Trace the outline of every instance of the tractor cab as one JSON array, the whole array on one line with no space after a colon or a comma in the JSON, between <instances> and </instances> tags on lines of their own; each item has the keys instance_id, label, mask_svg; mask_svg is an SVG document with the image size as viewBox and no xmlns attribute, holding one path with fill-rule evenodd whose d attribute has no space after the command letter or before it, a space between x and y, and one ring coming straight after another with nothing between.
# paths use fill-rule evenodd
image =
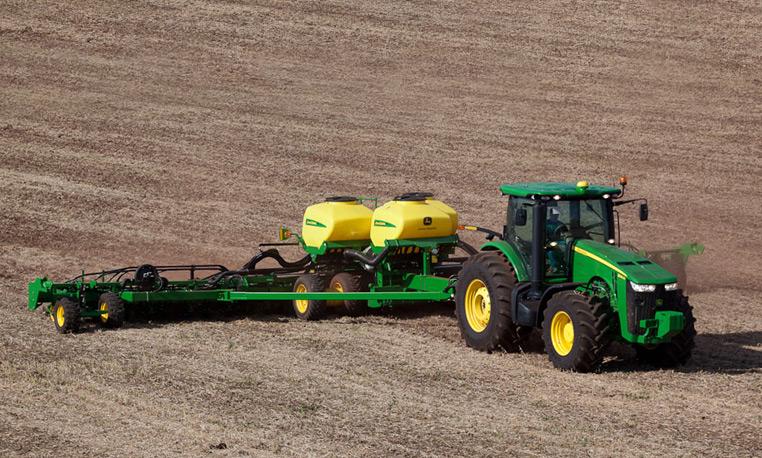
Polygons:
<instances>
[{"instance_id":1,"label":"tractor cab","mask_svg":"<svg viewBox=\"0 0 762 458\"><path fill-rule=\"evenodd\" d=\"M624 193L622 188L603 186L590 186L586 181L581 181L576 184L554 183L523 183L501 186L501 192L509 197L507 221L503 231L503 239L514 246L527 272L533 272L533 259L540 259L536 266L543 281L560 282L570 277L570 255L574 240L586 239L611 244L615 244L614 199Z\"/></svg>"}]
</instances>

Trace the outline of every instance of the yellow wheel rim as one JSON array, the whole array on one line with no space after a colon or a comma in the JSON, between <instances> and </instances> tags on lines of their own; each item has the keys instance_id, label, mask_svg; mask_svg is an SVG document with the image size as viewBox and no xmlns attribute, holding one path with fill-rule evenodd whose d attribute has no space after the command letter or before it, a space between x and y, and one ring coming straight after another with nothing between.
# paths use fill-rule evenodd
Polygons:
<instances>
[{"instance_id":1,"label":"yellow wheel rim","mask_svg":"<svg viewBox=\"0 0 762 458\"><path fill-rule=\"evenodd\" d=\"M102 313L100 316L101 321L105 324L108 320L108 313ZM105 302L100 305L99 310L102 312L107 312L108 310L108 306Z\"/></svg>"},{"instance_id":2,"label":"yellow wheel rim","mask_svg":"<svg viewBox=\"0 0 762 458\"><path fill-rule=\"evenodd\" d=\"M574 341L574 332L573 323L569 315L563 311L559 311L552 317L550 334L552 343L555 350L560 356L566 356L571 352Z\"/></svg>"},{"instance_id":3,"label":"yellow wheel rim","mask_svg":"<svg viewBox=\"0 0 762 458\"><path fill-rule=\"evenodd\" d=\"M56 322L59 328L64 326L65 320L64 313L65 313L63 305L59 305L56 310Z\"/></svg>"},{"instance_id":4,"label":"yellow wheel rim","mask_svg":"<svg viewBox=\"0 0 762 458\"><path fill-rule=\"evenodd\" d=\"M473 279L467 288L465 295L465 312L468 323L472 330L478 333L484 331L487 327L490 319L491 309L491 302L489 292L484 282L478 279Z\"/></svg>"},{"instance_id":5,"label":"yellow wheel rim","mask_svg":"<svg viewBox=\"0 0 762 458\"><path fill-rule=\"evenodd\" d=\"M295 300L296 307L299 313L302 314L306 313L309 305L309 301L304 299ZM295 292L299 293L303 293L308 291L306 285L300 284L295 287Z\"/></svg>"},{"instance_id":6,"label":"yellow wheel rim","mask_svg":"<svg viewBox=\"0 0 762 458\"><path fill-rule=\"evenodd\" d=\"M331 289L336 292L342 293L345 291L341 283L337 281L333 284ZM329 301L328 304L334 306L339 306L341 305L345 302L341 300L332 300L334 301Z\"/></svg>"}]
</instances>

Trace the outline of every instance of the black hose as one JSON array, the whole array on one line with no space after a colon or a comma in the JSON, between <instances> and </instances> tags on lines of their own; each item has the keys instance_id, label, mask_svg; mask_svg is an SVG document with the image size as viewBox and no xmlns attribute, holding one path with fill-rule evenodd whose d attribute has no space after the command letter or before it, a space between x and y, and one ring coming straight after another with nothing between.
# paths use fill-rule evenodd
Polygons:
<instances>
[{"instance_id":1,"label":"black hose","mask_svg":"<svg viewBox=\"0 0 762 458\"><path fill-rule=\"evenodd\" d=\"M259 262L265 259L270 258L275 259L278 264L283 268L302 267L307 265L311 260L311 256L307 255L300 259L294 262L288 262L281 256L277 249L269 249L259 253L252 258L247 263L242 266L241 270L254 270Z\"/></svg>"},{"instance_id":2,"label":"black hose","mask_svg":"<svg viewBox=\"0 0 762 458\"><path fill-rule=\"evenodd\" d=\"M373 271L378 265L388 254L391 250L391 246L387 246L380 253L375 256L370 257L358 251L354 250L345 250L343 254L345 258L355 260L360 262L367 271Z\"/></svg>"},{"instance_id":3,"label":"black hose","mask_svg":"<svg viewBox=\"0 0 762 458\"><path fill-rule=\"evenodd\" d=\"M289 273L303 271L312 266L312 259L309 254L298 260L293 262L286 261L280 254L277 249L270 249L259 253L253 257L240 269L222 272L206 279L205 288L213 288L223 279L229 277L238 275L242 276L249 275L279 273ZM268 258L274 259L280 266L276 268L266 268L256 269L256 265L261 261Z\"/></svg>"},{"instance_id":4,"label":"black hose","mask_svg":"<svg viewBox=\"0 0 762 458\"><path fill-rule=\"evenodd\" d=\"M462 240L458 240L457 246L467 253L470 256L474 255L479 252L476 248Z\"/></svg>"}]
</instances>

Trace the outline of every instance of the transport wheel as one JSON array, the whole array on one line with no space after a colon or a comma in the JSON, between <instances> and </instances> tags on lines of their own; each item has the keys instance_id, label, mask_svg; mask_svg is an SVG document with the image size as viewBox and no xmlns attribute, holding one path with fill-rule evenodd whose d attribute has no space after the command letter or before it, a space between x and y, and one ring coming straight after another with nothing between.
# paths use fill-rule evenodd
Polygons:
<instances>
[{"instance_id":1,"label":"transport wheel","mask_svg":"<svg viewBox=\"0 0 762 458\"><path fill-rule=\"evenodd\" d=\"M51 311L51 316L57 331L62 334L78 330L80 321L80 307L78 302L68 298L62 298L55 302Z\"/></svg>"},{"instance_id":2,"label":"transport wheel","mask_svg":"<svg viewBox=\"0 0 762 458\"><path fill-rule=\"evenodd\" d=\"M507 351L516 351L520 349L521 339L517 328L510 317L512 291L516 283L516 277L512 266L500 252L480 252L470 257L464 264L459 274L456 289L456 314L462 337L468 346L481 351L492 351L502 347Z\"/></svg>"},{"instance_id":3,"label":"transport wheel","mask_svg":"<svg viewBox=\"0 0 762 458\"><path fill-rule=\"evenodd\" d=\"M546 353L554 366L560 369L578 372L589 372L598 368L601 364L603 353L611 338L612 313L609 304L596 297L589 297L575 291L563 291L554 295L549 301L544 314L542 333Z\"/></svg>"},{"instance_id":4,"label":"transport wheel","mask_svg":"<svg viewBox=\"0 0 762 458\"><path fill-rule=\"evenodd\" d=\"M301 299L293 300L293 308L297 317L304 320L316 320L321 318L325 312L326 302L324 301ZM298 278L294 285L294 292L302 293L305 292L324 292L326 289L325 278L319 275L313 274L305 274Z\"/></svg>"},{"instance_id":5,"label":"transport wheel","mask_svg":"<svg viewBox=\"0 0 762 458\"><path fill-rule=\"evenodd\" d=\"M674 367L685 364L691 357L692 350L695 346L694 339L696 335L695 324L695 319L693 315L692 307L689 303L687 297L681 295L677 304L671 307L665 307L665 309L677 311L681 312L685 318L685 328L679 333L672 337L671 341L651 347L639 345L634 345L638 359L644 362L660 368L665 368Z\"/></svg>"},{"instance_id":6,"label":"transport wheel","mask_svg":"<svg viewBox=\"0 0 762 458\"><path fill-rule=\"evenodd\" d=\"M329 284L328 290L339 292L360 292L365 290L363 283L365 279L363 275L342 272L333 276ZM360 316L368 311L367 301L359 300L345 300L339 302L343 305L350 316Z\"/></svg>"},{"instance_id":7,"label":"transport wheel","mask_svg":"<svg viewBox=\"0 0 762 458\"><path fill-rule=\"evenodd\" d=\"M124 302L117 293L107 292L100 295L98 302L98 310L101 312L107 312L101 314L98 320L99 324L105 327L112 328L118 328L124 323L126 314L126 306Z\"/></svg>"}]
</instances>

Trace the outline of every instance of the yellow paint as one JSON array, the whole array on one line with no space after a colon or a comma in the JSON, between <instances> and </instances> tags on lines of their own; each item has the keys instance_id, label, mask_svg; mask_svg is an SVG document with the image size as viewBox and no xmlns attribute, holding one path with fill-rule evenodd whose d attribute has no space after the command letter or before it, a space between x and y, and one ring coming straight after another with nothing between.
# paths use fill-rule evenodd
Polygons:
<instances>
[{"instance_id":1,"label":"yellow paint","mask_svg":"<svg viewBox=\"0 0 762 458\"><path fill-rule=\"evenodd\" d=\"M65 323L65 317L64 315L65 311L63 306L59 305L56 310L56 322L59 328L63 327Z\"/></svg>"},{"instance_id":2,"label":"yellow paint","mask_svg":"<svg viewBox=\"0 0 762 458\"><path fill-rule=\"evenodd\" d=\"M426 203L433 206L448 215L451 221L453 227L452 232L453 234L457 231L458 227L458 213L452 208L446 204L441 201L431 198L427 198Z\"/></svg>"},{"instance_id":3,"label":"yellow paint","mask_svg":"<svg viewBox=\"0 0 762 458\"><path fill-rule=\"evenodd\" d=\"M467 321L470 328L477 333L485 330L489 323L491 312L491 302L489 292L484 282L478 279L474 279L469 284L466 290L464 303L465 307L465 312Z\"/></svg>"},{"instance_id":4,"label":"yellow paint","mask_svg":"<svg viewBox=\"0 0 762 458\"><path fill-rule=\"evenodd\" d=\"M563 311L558 311L553 317L551 321L550 337L555 351L561 356L566 356L571 352L574 341L574 332L573 323L569 315Z\"/></svg>"},{"instance_id":5,"label":"yellow paint","mask_svg":"<svg viewBox=\"0 0 762 458\"><path fill-rule=\"evenodd\" d=\"M582 255L590 258L610 268L618 273L623 279L627 277L625 272L620 269L611 263L602 258L587 251L579 247L575 246L574 251Z\"/></svg>"},{"instance_id":6,"label":"yellow paint","mask_svg":"<svg viewBox=\"0 0 762 458\"><path fill-rule=\"evenodd\" d=\"M325 242L364 240L370 239L370 228L373 211L356 201L351 202L324 202L310 206L305 210L302 229L302 238L307 246L319 247ZM321 227L308 224L308 220L316 221L326 227Z\"/></svg>"},{"instance_id":7,"label":"yellow paint","mask_svg":"<svg viewBox=\"0 0 762 458\"><path fill-rule=\"evenodd\" d=\"M370 237L374 246L385 246L385 240L414 239L451 236L457 232L457 224L453 224L453 218L458 218L443 209L444 204L431 203L439 201L391 201L376 209L373 213L373 224L370 230Z\"/></svg>"},{"instance_id":8,"label":"yellow paint","mask_svg":"<svg viewBox=\"0 0 762 458\"><path fill-rule=\"evenodd\" d=\"M107 312L108 310L108 306L106 302L105 302L101 304L100 305L99 310L102 312L106 311ZM108 313L103 313L100 316L102 323L106 323L108 320Z\"/></svg>"},{"instance_id":9,"label":"yellow paint","mask_svg":"<svg viewBox=\"0 0 762 458\"><path fill-rule=\"evenodd\" d=\"M309 301L305 299L296 299L295 304L297 309L300 314L304 314L308 311ZM300 284L295 287L295 292L299 293L303 293L308 291L306 286L304 284Z\"/></svg>"},{"instance_id":10,"label":"yellow paint","mask_svg":"<svg viewBox=\"0 0 762 458\"><path fill-rule=\"evenodd\" d=\"M342 293L345 291L341 283L337 281L331 285L331 289L336 292ZM341 305L345 302L341 300L335 300L331 301L327 301L328 305L333 306L339 306Z\"/></svg>"}]
</instances>

